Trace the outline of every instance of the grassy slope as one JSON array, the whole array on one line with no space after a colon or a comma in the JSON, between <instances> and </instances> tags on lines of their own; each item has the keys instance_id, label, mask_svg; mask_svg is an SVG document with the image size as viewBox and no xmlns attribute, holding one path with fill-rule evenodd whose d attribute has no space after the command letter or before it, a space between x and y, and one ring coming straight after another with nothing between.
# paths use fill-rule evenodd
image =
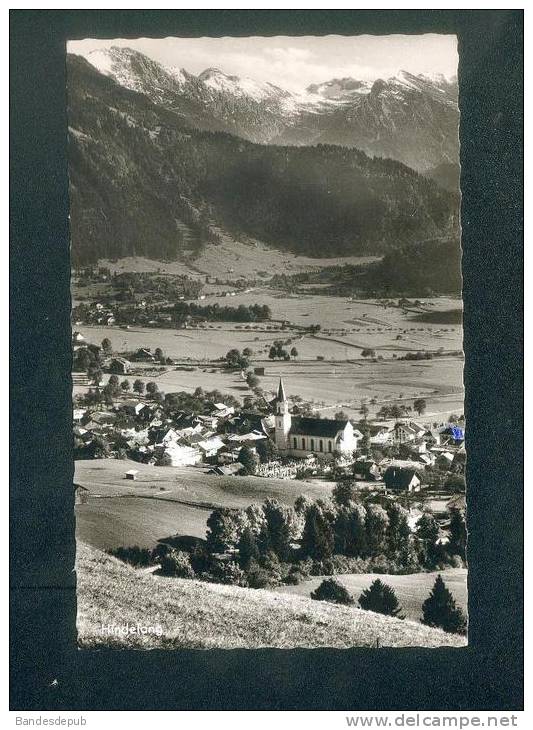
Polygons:
<instances>
[{"instance_id":1,"label":"grassy slope","mask_svg":"<svg viewBox=\"0 0 533 730\"><path fill-rule=\"evenodd\" d=\"M205 537L206 522L212 509L218 506L235 507L246 507L252 503L260 503L269 496L291 505L301 493L313 498L329 495L333 484L324 483L251 477L219 477L206 474L206 470L189 467L156 467L129 461L107 459L76 462L75 482L89 488L90 502L76 507L78 539L100 549L136 544L146 547L155 545L157 540L177 533ZM124 480L124 471L134 467L139 473L136 482Z\"/></svg>"},{"instance_id":2,"label":"grassy slope","mask_svg":"<svg viewBox=\"0 0 533 730\"><path fill-rule=\"evenodd\" d=\"M275 498L287 504L294 504L295 499L302 493L312 498L324 497L329 494L334 483L280 479L267 479L259 477L222 477L206 474L205 468L177 467L157 467L127 460L96 459L75 461L75 482L87 487L93 496L107 497L132 495L153 497L159 494L160 498L212 508L218 506L245 507L254 502L261 502L267 497ZM139 472L135 482L124 479L124 472L133 468Z\"/></svg>"},{"instance_id":3,"label":"grassy slope","mask_svg":"<svg viewBox=\"0 0 533 730\"><path fill-rule=\"evenodd\" d=\"M464 646L464 639L408 621L400 621L352 608L317 602L304 597L283 595L272 592L201 583L196 581L159 578L148 573L136 570L92 548L79 543L77 564L78 576L78 629L80 646L90 648L111 644L118 648L252 648L333 647L374 646L378 637L381 646ZM134 625L138 622L143 625L162 625L162 637L154 635L108 638L99 631L101 624Z\"/></svg>"}]
</instances>

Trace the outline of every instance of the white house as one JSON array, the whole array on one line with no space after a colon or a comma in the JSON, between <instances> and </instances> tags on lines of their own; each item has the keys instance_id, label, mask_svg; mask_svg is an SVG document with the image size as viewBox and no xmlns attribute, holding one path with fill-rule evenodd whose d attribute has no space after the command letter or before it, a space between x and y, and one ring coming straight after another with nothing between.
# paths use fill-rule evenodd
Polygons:
<instances>
[{"instance_id":1,"label":"white house","mask_svg":"<svg viewBox=\"0 0 533 730\"><path fill-rule=\"evenodd\" d=\"M277 396L274 403L275 417L275 442L279 452L296 457L306 457L310 455L339 456L351 456L356 449L358 441L362 436L359 431L355 430L348 419L322 419L294 416L290 413L282 379L280 379Z\"/></svg>"},{"instance_id":2,"label":"white house","mask_svg":"<svg viewBox=\"0 0 533 730\"><path fill-rule=\"evenodd\" d=\"M194 465L202 462L203 456L200 450L186 445L174 442L169 442L164 447L164 453L170 457L172 466L179 466Z\"/></svg>"}]
</instances>

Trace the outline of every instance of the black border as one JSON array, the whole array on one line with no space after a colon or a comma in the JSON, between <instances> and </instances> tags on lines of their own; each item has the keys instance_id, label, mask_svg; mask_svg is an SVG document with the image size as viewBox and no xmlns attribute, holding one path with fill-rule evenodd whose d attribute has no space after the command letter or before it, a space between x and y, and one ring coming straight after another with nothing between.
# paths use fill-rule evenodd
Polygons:
<instances>
[{"instance_id":1,"label":"black border","mask_svg":"<svg viewBox=\"0 0 533 730\"><path fill-rule=\"evenodd\" d=\"M186 11L138 10L11 10L11 184L10 373L11 702L12 709L127 709L490 710L522 709L523 609L522 397L523 287L523 12L519 10L359 10L190 10ZM469 611L471 616L468 649L121 652L77 652L75 643L74 532L71 453L69 279L64 45L67 38L148 36L353 34L444 32L459 35L460 67L463 259L468 443Z\"/></svg>"}]
</instances>

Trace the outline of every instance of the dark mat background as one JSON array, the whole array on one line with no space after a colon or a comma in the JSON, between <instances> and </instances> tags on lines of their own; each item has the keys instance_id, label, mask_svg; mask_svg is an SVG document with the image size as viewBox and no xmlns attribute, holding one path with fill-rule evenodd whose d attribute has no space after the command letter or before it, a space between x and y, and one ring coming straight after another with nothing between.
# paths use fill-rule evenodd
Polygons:
<instances>
[{"instance_id":1,"label":"dark mat background","mask_svg":"<svg viewBox=\"0 0 533 730\"><path fill-rule=\"evenodd\" d=\"M250 709L433 710L518 709L522 708L523 586L522 298L523 130L523 11L409 11L251 11L131 11L11 10L11 151L10 408L11 709ZM460 70L463 259L467 406L470 647L452 650L378 650L110 652L89 652L76 650L73 493L72 489L68 210L64 53L66 38L148 36L353 34L452 32L459 36Z\"/></svg>"}]
</instances>

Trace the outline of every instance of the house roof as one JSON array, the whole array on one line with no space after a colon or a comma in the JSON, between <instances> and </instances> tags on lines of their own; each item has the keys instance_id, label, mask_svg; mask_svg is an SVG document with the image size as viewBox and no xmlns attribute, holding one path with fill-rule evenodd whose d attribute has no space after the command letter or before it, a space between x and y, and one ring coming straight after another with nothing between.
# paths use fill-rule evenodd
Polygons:
<instances>
[{"instance_id":1,"label":"house roof","mask_svg":"<svg viewBox=\"0 0 533 730\"><path fill-rule=\"evenodd\" d=\"M395 424L394 428L395 430L401 428L406 431L412 433L416 433L416 430L410 425L406 423L402 423L400 422Z\"/></svg>"},{"instance_id":2,"label":"house roof","mask_svg":"<svg viewBox=\"0 0 533 730\"><path fill-rule=\"evenodd\" d=\"M323 419L300 417L293 417L291 427L289 433L292 435L301 435L333 438L346 427L348 420L344 419Z\"/></svg>"},{"instance_id":3,"label":"house roof","mask_svg":"<svg viewBox=\"0 0 533 730\"><path fill-rule=\"evenodd\" d=\"M223 403L219 402L218 403L214 403L213 406L216 410L220 411L229 410L233 412L234 408Z\"/></svg>"},{"instance_id":4,"label":"house roof","mask_svg":"<svg viewBox=\"0 0 533 730\"><path fill-rule=\"evenodd\" d=\"M448 510L452 509L456 509L463 510L466 508L466 499L464 494L458 494L460 495L455 495L448 501L447 506Z\"/></svg>"},{"instance_id":5,"label":"house roof","mask_svg":"<svg viewBox=\"0 0 533 730\"><path fill-rule=\"evenodd\" d=\"M417 472L415 469L411 469L391 466L385 472L383 476L387 486L396 487L396 488L405 489L410 485L414 477L420 478Z\"/></svg>"},{"instance_id":6,"label":"house roof","mask_svg":"<svg viewBox=\"0 0 533 730\"><path fill-rule=\"evenodd\" d=\"M203 441L198 442L198 447L206 451L214 450L214 449L218 450L224 446L224 442L218 436L213 438L207 439Z\"/></svg>"},{"instance_id":7,"label":"house roof","mask_svg":"<svg viewBox=\"0 0 533 730\"><path fill-rule=\"evenodd\" d=\"M90 417L91 421L101 424L106 423L114 423L118 416L114 413L102 411L103 412L91 412Z\"/></svg>"},{"instance_id":8,"label":"house roof","mask_svg":"<svg viewBox=\"0 0 533 730\"><path fill-rule=\"evenodd\" d=\"M238 473L242 468L242 464L230 464L226 465L218 466L210 470L209 473L213 473L221 475L232 475Z\"/></svg>"},{"instance_id":9,"label":"house roof","mask_svg":"<svg viewBox=\"0 0 533 730\"><path fill-rule=\"evenodd\" d=\"M228 441L233 442L241 442L261 440L266 438L265 434L255 430L244 434L233 434L228 437Z\"/></svg>"},{"instance_id":10,"label":"house roof","mask_svg":"<svg viewBox=\"0 0 533 730\"><path fill-rule=\"evenodd\" d=\"M387 425L381 424L369 424L368 428L372 437L381 433L388 433L391 431L391 427Z\"/></svg>"}]
</instances>

